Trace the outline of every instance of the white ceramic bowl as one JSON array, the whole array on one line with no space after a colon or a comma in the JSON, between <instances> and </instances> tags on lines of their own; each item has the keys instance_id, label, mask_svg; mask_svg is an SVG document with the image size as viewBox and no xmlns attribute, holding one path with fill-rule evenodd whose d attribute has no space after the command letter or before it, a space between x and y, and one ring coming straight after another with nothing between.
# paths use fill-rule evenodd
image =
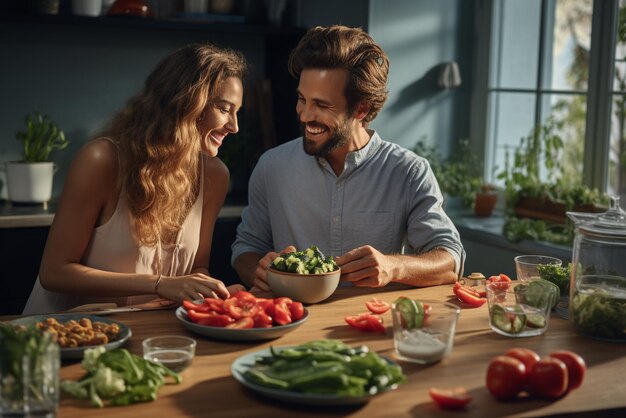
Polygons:
<instances>
[{"instance_id":1,"label":"white ceramic bowl","mask_svg":"<svg viewBox=\"0 0 626 418\"><path fill-rule=\"evenodd\" d=\"M302 274L283 272L269 268L267 271L267 278L269 286L276 297L282 296L291 298L293 300L309 304L321 302L331 296L338 286L341 273L341 269L327 273L319 274Z\"/></svg>"}]
</instances>

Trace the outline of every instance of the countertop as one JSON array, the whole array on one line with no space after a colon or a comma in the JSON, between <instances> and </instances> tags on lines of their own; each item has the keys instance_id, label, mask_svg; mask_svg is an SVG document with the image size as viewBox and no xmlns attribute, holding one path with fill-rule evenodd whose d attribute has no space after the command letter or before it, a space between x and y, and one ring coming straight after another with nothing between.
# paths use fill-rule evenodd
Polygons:
<instances>
[{"instance_id":1,"label":"countertop","mask_svg":"<svg viewBox=\"0 0 626 418\"><path fill-rule=\"evenodd\" d=\"M588 417L623 417L626 409L625 385L623 377L626 372L626 344L598 341L578 335L570 322L552 314L547 332L539 337L509 338L497 334L488 326L488 309L486 304L478 308L469 308L454 299L450 285L418 289L392 285L377 289L341 287L325 302L307 306L310 316L300 327L275 340L244 342L218 340L190 332L177 320L172 310L134 312L115 314L107 317L123 323L132 329L132 336L125 346L131 352L142 355L142 339L158 335L184 335L197 339L196 355L191 366L182 373L183 382L179 385L167 385L160 390L156 401L115 408L93 408L88 401L62 396L58 417L102 417L133 418L145 416L192 417L209 416L232 417L318 417L322 416L379 417L541 417L549 416ZM239 357L272 346L289 346L320 338L336 338L352 346L366 345L371 349L400 363L408 381L394 390L376 397L364 405L339 407L299 406L267 398L240 385L231 375L231 364ZM383 314L386 334L361 332L347 326L343 318L363 311L365 302L374 296L390 303L400 296L424 300L449 300L462 308L451 355L440 362L425 366L418 365L399 360L395 357L390 313ZM528 397L509 402L496 401L485 387L486 370L490 359L512 347L527 347L543 355L559 349L568 349L579 353L587 362L587 372L582 386L558 400L551 401ZM467 411L444 411L437 408L428 396L429 387L452 388L459 386L465 387L474 398ZM61 379L79 379L83 372L78 361L63 361Z\"/></svg>"},{"instance_id":2,"label":"countertop","mask_svg":"<svg viewBox=\"0 0 626 418\"><path fill-rule=\"evenodd\" d=\"M44 204L18 204L3 200L0 203L0 228L47 227L51 225L53 220L57 205L55 200L44 206ZM218 218L225 218L240 217L242 211L245 206L236 204L227 204L221 208Z\"/></svg>"}]
</instances>

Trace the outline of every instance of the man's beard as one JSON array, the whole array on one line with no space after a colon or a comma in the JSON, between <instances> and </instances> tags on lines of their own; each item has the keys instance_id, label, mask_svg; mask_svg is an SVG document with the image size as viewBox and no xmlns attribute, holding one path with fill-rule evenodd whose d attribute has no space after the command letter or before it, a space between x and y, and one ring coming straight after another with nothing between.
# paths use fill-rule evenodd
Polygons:
<instances>
[{"instance_id":1,"label":"man's beard","mask_svg":"<svg viewBox=\"0 0 626 418\"><path fill-rule=\"evenodd\" d=\"M317 157L324 158L332 151L343 146L347 143L350 136L350 127L349 120L347 119L335 128L330 136L325 142L318 146L317 146L316 142L306 137L306 124L302 124L303 130L303 143L304 151L308 154Z\"/></svg>"}]
</instances>

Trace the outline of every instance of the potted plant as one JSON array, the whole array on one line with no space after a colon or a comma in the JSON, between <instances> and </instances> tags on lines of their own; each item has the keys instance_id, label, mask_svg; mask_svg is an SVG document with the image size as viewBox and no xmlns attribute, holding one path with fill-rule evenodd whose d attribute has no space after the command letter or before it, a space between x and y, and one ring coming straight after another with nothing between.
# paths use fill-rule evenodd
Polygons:
<instances>
[{"instance_id":1,"label":"potted plant","mask_svg":"<svg viewBox=\"0 0 626 418\"><path fill-rule=\"evenodd\" d=\"M602 212L606 210L606 196L595 189L591 189L580 182L562 174L564 170L562 164L564 143L558 132L561 123L549 117L545 123L535 128L527 137L523 138L514 151L511 159L507 152L505 169L497 176L504 181L506 216L504 234L509 240L532 239L567 244L571 241L573 231L565 215L566 211Z\"/></svg>"},{"instance_id":2,"label":"potted plant","mask_svg":"<svg viewBox=\"0 0 626 418\"><path fill-rule=\"evenodd\" d=\"M455 150L448 159L443 159L435 146L429 146L420 140L413 149L414 152L428 160L446 200L450 198L459 198L463 206L467 208L474 208L477 216L489 216L495 206L497 195L495 186L484 183L483 176L483 166L479 159L472 150L468 139L462 139Z\"/></svg>"},{"instance_id":3,"label":"potted plant","mask_svg":"<svg viewBox=\"0 0 626 418\"><path fill-rule=\"evenodd\" d=\"M35 112L26 116L26 129L16 133L16 139L23 143L23 160L6 163L8 194L10 201L20 203L44 203L51 199L54 168L54 163L48 160L52 151L66 148L69 143L63 132L51 118L39 112Z\"/></svg>"}]
</instances>

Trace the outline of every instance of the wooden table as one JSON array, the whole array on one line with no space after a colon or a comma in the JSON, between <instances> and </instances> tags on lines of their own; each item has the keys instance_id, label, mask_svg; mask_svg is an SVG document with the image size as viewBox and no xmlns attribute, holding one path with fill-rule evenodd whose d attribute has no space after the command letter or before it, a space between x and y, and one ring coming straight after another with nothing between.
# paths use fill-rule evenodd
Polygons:
<instances>
[{"instance_id":1,"label":"wooden table","mask_svg":"<svg viewBox=\"0 0 626 418\"><path fill-rule=\"evenodd\" d=\"M180 417L283 417L306 416L397 417L442 417L567 416L626 417L626 345L593 340L577 335L569 322L553 315L547 333L542 336L514 339L501 336L489 329L487 307L461 309L452 355L437 364L422 366L399 361L409 380L396 390L376 397L366 404L355 407L307 407L285 404L259 396L239 384L230 374L231 363L239 356L275 345L293 345L320 338L337 338L351 345L365 344L382 355L394 358L390 313L384 314L387 335L363 333L346 326L344 316L365 311L364 303L375 293L378 298L391 302L401 295L419 299L453 300L450 285L421 289L398 287L375 289L341 288L326 302L309 306L310 316L302 326L278 339L264 342L233 343L213 340L188 332L178 321L171 310L116 314L110 317L125 323L134 334L126 346L132 353L141 354L141 343L144 338L157 335L173 334L190 335L198 341L197 353L192 366L182 373L183 383L179 385L168 385L159 390L157 401L123 407L98 409L90 407L88 401L80 401L63 396L60 404L59 417ZM511 347L528 347L545 356L556 349L570 349L583 356L589 368L582 387L554 402L528 398L510 402L497 402L485 388L485 374L489 359ZM461 385L469 390L474 399L469 410L462 412L441 411L430 399L428 393L430 387L450 388ZM77 379L83 372L78 363L62 364L61 379Z\"/></svg>"}]
</instances>

